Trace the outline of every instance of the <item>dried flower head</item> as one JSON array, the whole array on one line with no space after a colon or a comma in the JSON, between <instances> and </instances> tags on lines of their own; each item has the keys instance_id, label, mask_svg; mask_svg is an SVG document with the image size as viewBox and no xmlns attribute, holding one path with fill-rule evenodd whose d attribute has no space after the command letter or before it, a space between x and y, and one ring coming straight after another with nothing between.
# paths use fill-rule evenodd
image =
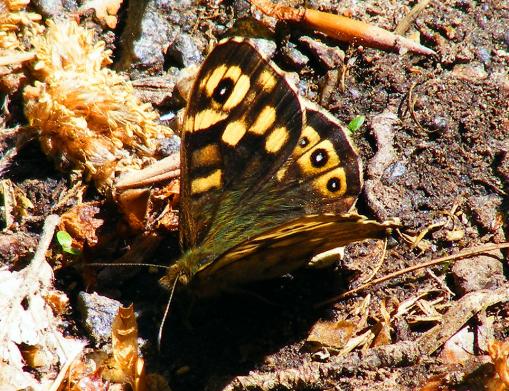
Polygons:
<instances>
[{"instance_id":1,"label":"dried flower head","mask_svg":"<svg viewBox=\"0 0 509 391\"><path fill-rule=\"evenodd\" d=\"M110 63L110 52L102 41L95 42L94 33L81 27L73 21L48 22L47 32L42 36L35 37L32 41L37 58L33 69L39 80L24 90L25 112L30 125L37 133L44 151L55 160L61 169L78 169L93 180L99 188L108 187L116 173L127 168L139 168L153 159L158 139L173 134L172 130L157 123L158 114L154 112L149 104L144 104L135 97L131 83L115 72L105 67Z\"/></svg>"},{"instance_id":2,"label":"dried flower head","mask_svg":"<svg viewBox=\"0 0 509 391\"><path fill-rule=\"evenodd\" d=\"M45 29L40 25L41 15L25 11L25 7L29 2L29 0L0 0L0 91L9 94L15 92L23 83L26 78L23 71L23 64L35 57L31 51L30 38L39 34Z\"/></svg>"}]
</instances>

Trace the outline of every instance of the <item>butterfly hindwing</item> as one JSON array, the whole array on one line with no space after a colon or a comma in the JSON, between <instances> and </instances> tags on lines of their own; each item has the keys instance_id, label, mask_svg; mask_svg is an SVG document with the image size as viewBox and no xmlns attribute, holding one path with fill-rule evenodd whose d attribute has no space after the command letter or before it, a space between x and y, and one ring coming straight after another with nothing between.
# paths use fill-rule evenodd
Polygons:
<instances>
[{"instance_id":1,"label":"butterfly hindwing","mask_svg":"<svg viewBox=\"0 0 509 391\"><path fill-rule=\"evenodd\" d=\"M367 238L384 238L387 230L393 223L379 223L357 214L350 213L341 215L326 214L316 215L307 215L282 225L266 232L229 250L209 265L198 272L193 281L195 288L203 294L210 294L228 287L247 282L272 278L285 274L303 266L315 255L328 250Z\"/></svg>"},{"instance_id":2,"label":"butterfly hindwing","mask_svg":"<svg viewBox=\"0 0 509 391\"><path fill-rule=\"evenodd\" d=\"M328 113L305 100L305 121L299 140L287 162L280 168L275 177L268 185L277 187L284 194L290 194L305 214L332 212L337 213L344 213L349 211L355 202L362 187L362 174L361 161L350 139L348 129Z\"/></svg>"}]
</instances>

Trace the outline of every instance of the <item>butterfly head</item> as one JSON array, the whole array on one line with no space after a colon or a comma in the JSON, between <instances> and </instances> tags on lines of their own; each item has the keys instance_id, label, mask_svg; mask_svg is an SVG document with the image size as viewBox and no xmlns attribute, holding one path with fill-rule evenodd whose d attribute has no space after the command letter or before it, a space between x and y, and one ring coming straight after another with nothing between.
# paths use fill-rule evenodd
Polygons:
<instances>
[{"instance_id":1,"label":"butterfly head","mask_svg":"<svg viewBox=\"0 0 509 391\"><path fill-rule=\"evenodd\" d=\"M192 281L195 274L198 273L201 268L212 262L214 257L203 247L196 247L198 248L193 248L184 253L182 257L170 266L165 276L160 279L160 284L165 288L171 291L175 285L180 287L187 286Z\"/></svg>"}]
</instances>

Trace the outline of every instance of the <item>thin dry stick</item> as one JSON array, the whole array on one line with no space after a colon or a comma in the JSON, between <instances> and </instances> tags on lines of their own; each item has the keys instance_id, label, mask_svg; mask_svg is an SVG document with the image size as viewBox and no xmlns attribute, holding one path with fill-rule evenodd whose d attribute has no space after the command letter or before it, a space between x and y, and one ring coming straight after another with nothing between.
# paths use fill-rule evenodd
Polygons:
<instances>
[{"instance_id":1,"label":"thin dry stick","mask_svg":"<svg viewBox=\"0 0 509 391\"><path fill-rule=\"evenodd\" d=\"M46 259L46 253L51 243L55 229L59 222L61 218L57 215L50 215L46 217L45 221L37 249L29 266L29 272L30 276L33 274L37 275L38 274L43 263ZM34 279L26 278L31 283Z\"/></svg>"},{"instance_id":2,"label":"thin dry stick","mask_svg":"<svg viewBox=\"0 0 509 391\"><path fill-rule=\"evenodd\" d=\"M379 261L375 268L373 270L371 274L367 277L363 283L363 284L367 284L368 282L372 280L379 270L382 265L385 258L387 246L387 238L385 238L381 256L379 257Z\"/></svg>"},{"instance_id":3,"label":"thin dry stick","mask_svg":"<svg viewBox=\"0 0 509 391\"><path fill-rule=\"evenodd\" d=\"M442 257L394 272L387 275L371 281L370 283L364 284L358 287L336 296L316 304L315 303L315 308L321 307L328 304L335 302L353 294L366 289L372 286L420 269L438 265L438 264L450 261L454 261L477 254L501 249L505 248L509 248L509 242L488 245L475 247L455 254Z\"/></svg>"},{"instance_id":4,"label":"thin dry stick","mask_svg":"<svg viewBox=\"0 0 509 391\"><path fill-rule=\"evenodd\" d=\"M21 63L29 61L35 58L35 53L31 52L28 52L24 53L20 53L12 54L0 57L0 66L5 66L21 64Z\"/></svg>"},{"instance_id":5,"label":"thin dry stick","mask_svg":"<svg viewBox=\"0 0 509 391\"><path fill-rule=\"evenodd\" d=\"M413 95L413 91L419 82L414 82L410 87L409 91L408 92L407 107L410 113L412 118L420 130L426 133L428 132L420 123L417 118L414 109L415 104L416 100Z\"/></svg>"},{"instance_id":6,"label":"thin dry stick","mask_svg":"<svg viewBox=\"0 0 509 391\"><path fill-rule=\"evenodd\" d=\"M86 266L96 266L115 267L119 266L122 267L151 267L165 269L165 270L169 269L169 266L160 265L147 263L109 263L95 262L93 263L87 263Z\"/></svg>"},{"instance_id":7,"label":"thin dry stick","mask_svg":"<svg viewBox=\"0 0 509 391\"><path fill-rule=\"evenodd\" d=\"M411 25L426 6L429 4L430 0L420 0L410 11L398 24L394 32L396 34L403 35L407 32Z\"/></svg>"},{"instance_id":8,"label":"thin dry stick","mask_svg":"<svg viewBox=\"0 0 509 391\"><path fill-rule=\"evenodd\" d=\"M142 170L138 170L130 171L122 175L115 184L115 188L120 191L125 189L142 187L146 186L150 186L158 182L171 179L176 178L180 175L180 157L178 152L156 162Z\"/></svg>"},{"instance_id":9,"label":"thin dry stick","mask_svg":"<svg viewBox=\"0 0 509 391\"><path fill-rule=\"evenodd\" d=\"M72 353L62 367L61 367L56 379L53 382L50 389L47 391L57 391L61 389L61 386L68 372L70 373L70 369L72 364L73 364L83 351L85 344L81 345L74 351Z\"/></svg>"}]
</instances>

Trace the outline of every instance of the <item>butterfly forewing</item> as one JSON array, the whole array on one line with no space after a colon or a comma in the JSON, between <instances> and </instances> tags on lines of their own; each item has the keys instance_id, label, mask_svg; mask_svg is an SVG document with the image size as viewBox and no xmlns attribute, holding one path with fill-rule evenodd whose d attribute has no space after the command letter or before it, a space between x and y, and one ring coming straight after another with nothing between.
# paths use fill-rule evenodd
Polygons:
<instances>
[{"instance_id":1,"label":"butterfly forewing","mask_svg":"<svg viewBox=\"0 0 509 391\"><path fill-rule=\"evenodd\" d=\"M181 235L184 246L189 247L201 242L208 233L217 213L226 207L233 209L247 197L251 197L258 187L271 177L292 151L300 134L303 114L297 94L281 75L253 46L249 41L231 39L218 44L209 55L200 69L191 93L185 115L182 138L182 174L184 178L181 191L182 203Z\"/></svg>"}]
</instances>

